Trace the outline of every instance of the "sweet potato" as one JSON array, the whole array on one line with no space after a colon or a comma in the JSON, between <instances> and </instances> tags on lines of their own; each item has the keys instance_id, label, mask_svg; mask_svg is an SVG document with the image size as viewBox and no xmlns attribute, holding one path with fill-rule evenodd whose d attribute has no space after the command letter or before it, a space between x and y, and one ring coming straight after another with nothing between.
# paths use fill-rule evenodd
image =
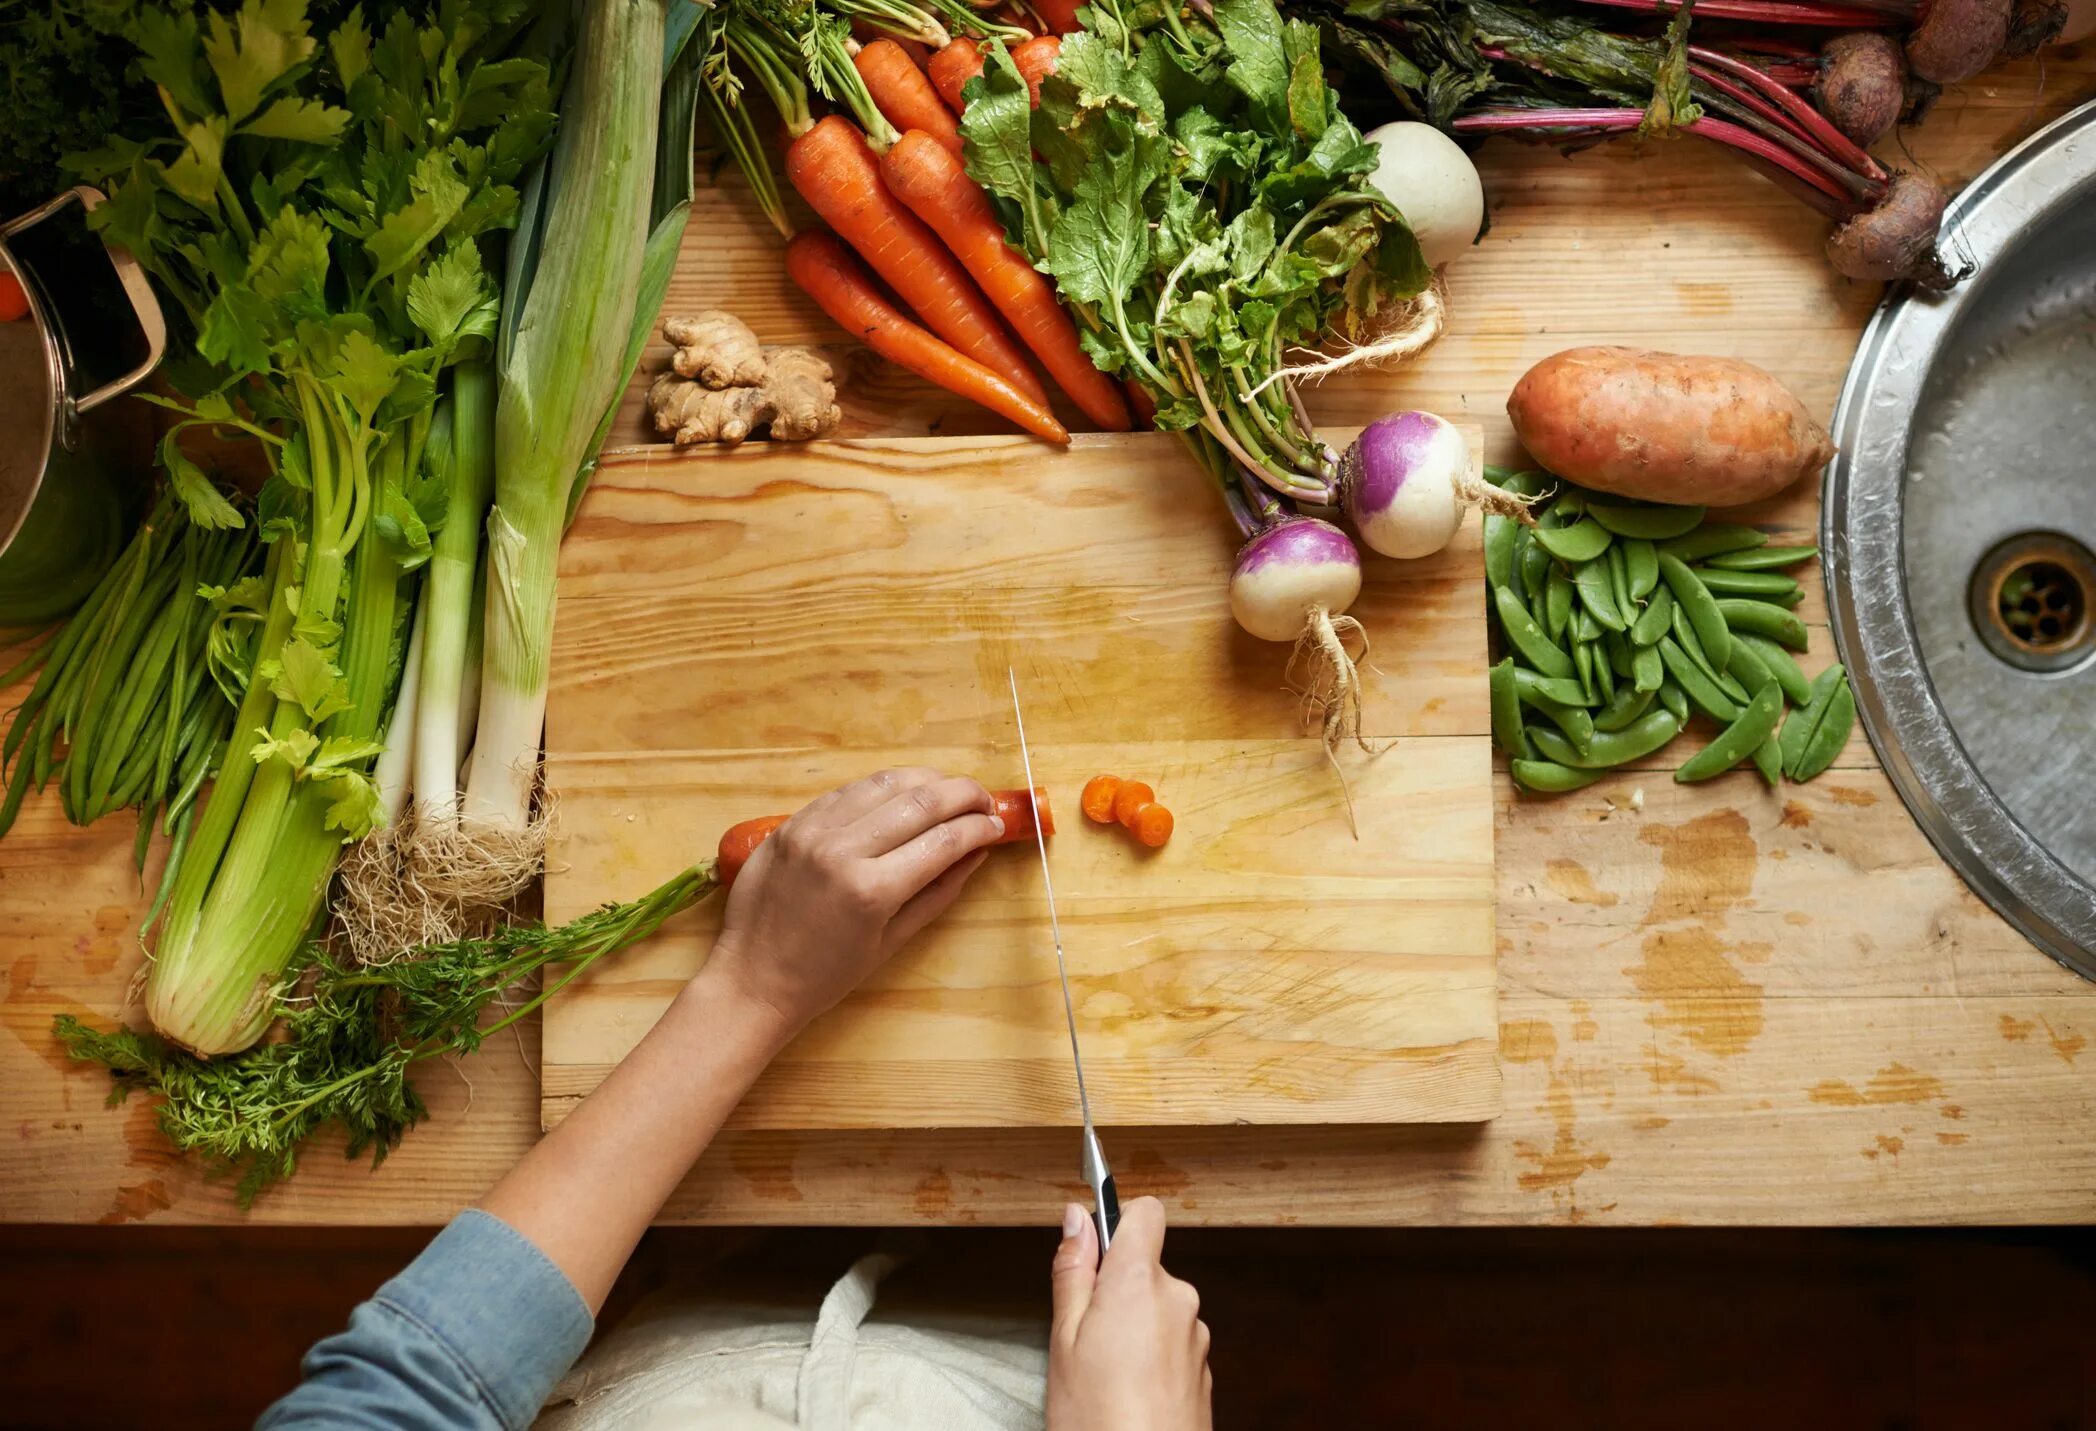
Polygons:
<instances>
[{"instance_id":1,"label":"sweet potato","mask_svg":"<svg viewBox=\"0 0 2096 1431\"><path fill-rule=\"evenodd\" d=\"M1543 467L1583 486L1648 501L1717 507L1739 505L1768 497L1833 457L1834 445L1798 399L1769 374L1738 359L1667 354L1616 347L1567 349L1535 365L1517 384L1506 403L1517 437Z\"/></svg>"}]
</instances>

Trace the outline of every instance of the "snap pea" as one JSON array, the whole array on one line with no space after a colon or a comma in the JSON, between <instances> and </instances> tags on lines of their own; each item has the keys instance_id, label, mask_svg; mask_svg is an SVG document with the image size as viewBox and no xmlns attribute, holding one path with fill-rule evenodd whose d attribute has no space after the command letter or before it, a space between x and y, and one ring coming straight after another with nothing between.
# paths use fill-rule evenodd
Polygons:
<instances>
[{"instance_id":1,"label":"snap pea","mask_svg":"<svg viewBox=\"0 0 2096 1431\"><path fill-rule=\"evenodd\" d=\"M1530 594L1544 589L1548 572L1551 568L1551 554L1543 548L1536 539L1537 528L1521 527L1522 540L1518 549L1517 570L1521 579L1524 599Z\"/></svg>"},{"instance_id":2,"label":"snap pea","mask_svg":"<svg viewBox=\"0 0 2096 1431\"><path fill-rule=\"evenodd\" d=\"M1633 674L1632 648L1625 634L1616 632L1605 632L1602 639L1602 645L1608 659L1609 666L1616 676L1627 678Z\"/></svg>"},{"instance_id":3,"label":"snap pea","mask_svg":"<svg viewBox=\"0 0 2096 1431\"><path fill-rule=\"evenodd\" d=\"M1681 537L1701 525L1705 510L1702 506L1634 506L1592 502L1587 507L1588 516L1618 536L1648 540L1660 540Z\"/></svg>"},{"instance_id":4,"label":"snap pea","mask_svg":"<svg viewBox=\"0 0 2096 1431\"><path fill-rule=\"evenodd\" d=\"M1572 649L1572 658L1575 672L1583 690L1586 705L1598 704L1593 657L1593 644L1589 641L1575 639Z\"/></svg>"},{"instance_id":5,"label":"snap pea","mask_svg":"<svg viewBox=\"0 0 2096 1431\"><path fill-rule=\"evenodd\" d=\"M1629 685L1621 685L1613 698L1604 709L1592 718L1596 732L1612 732L1621 730L1643 716L1652 704L1656 692L1652 690L1640 691Z\"/></svg>"},{"instance_id":6,"label":"snap pea","mask_svg":"<svg viewBox=\"0 0 2096 1431\"><path fill-rule=\"evenodd\" d=\"M1797 651L1805 650L1809 641L1803 621L1792 612L1760 601L1731 598L1716 601L1717 607L1730 628L1763 636Z\"/></svg>"},{"instance_id":7,"label":"snap pea","mask_svg":"<svg viewBox=\"0 0 2096 1431\"><path fill-rule=\"evenodd\" d=\"M1529 760L1517 760L1510 763L1510 773L1519 786L1538 793L1562 793L1588 786L1603 777L1604 771L1575 769L1550 762Z\"/></svg>"},{"instance_id":8,"label":"snap pea","mask_svg":"<svg viewBox=\"0 0 2096 1431\"><path fill-rule=\"evenodd\" d=\"M1547 474L1538 470L1517 471L1493 464L1485 464L1484 471L1486 480L1502 490L1524 497L1538 498L1551 488L1552 482Z\"/></svg>"},{"instance_id":9,"label":"snap pea","mask_svg":"<svg viewBox=\"0 0 2096 1431\"><path fill-rule=\"evenodd\" d=\"M1748 690L1759 690L1761 686L1777 678L1763 657L1743 641L1734 640L1731 660L1726 671Z\"/></svg>"},{"instance_id":10,"label":"snap pea","mask_svg":"<svg viewBox=\"0 0 2096 1431\"><path fill-rule=\"evenodd\" d=\"M1737 571L1720 567L1700 566L1692 569L1708 590L1717 595L1749 597L1792 606L1803 597L1800 585L1795 579L1777 573L1753 571Z\"/></svg>"},{"instance_id":11,"label":"snap pea","mask_svg":"<svg viewBox=\"0 0 2096 1431\"><path fill-rule=\"evenodd\" d=\"M1616 609L1624 619L1624 630L1637 617L1639 606L1629 593L1623 542L1613 543L1603 559L1608 563L1611 593Z\"/></svg>"},{"instance_id":12,"label":"snap pea","mask_svg":"<svg viewBox=\"0 0 2096 1431\"><path fill-rule=\"evenodd\" d=\"M1668 674L1693 706L1721 723L1728 724L1738 718L1741 709L1712 682L1670 635L1659 642L1658 649Z\"/></svg>"},{"instance_id":13,"label":"snap pea","mask_svg":"<svg viewBox=\"0 0 2096 1431\"><path fill-rule=\"evenodd\" d=\"M1773 733L1755 748L1752 759L1757 769L1769 786L1774 787L1781 781L1781 766L1780 739Z\"/></svg>"},{"instance_id":14,"label":"snap pea","mask_svg":"<svg viewBox=\"0 0 2096 1431\"><path fill-rule=\"evenodd\" d=\"M1583 562L1574 569L1573 580L1584 609L1604 628L1614 631L1626 630L1628 624L1617 608L1607 561L1598 558Z\"/></svg>"},{"instance_id":15,"label":"snap pea","mask_svg":"<svg viewBox=\"0 0 2096 1431\"><path fill-rule=\"evenodd\" d=\"M1678 783L1692 783L1714 777L1753 755L1775 730L1784 707L1781 688L1772 680L1757 691L1741 714L1705 747L1676 770L1674 777Z\"/></svg>"},{"instance_id":16,"label":"snap pea","mask_svg":"<svg viewBox=\"0 0 2096 1431\"><path fill-rule=\"evenodd\" d=\"M1663 679L1656 694L1660 705L1674 715L1682 725L1686 726L1691 712L1691 708L1681 687L1671 679ZM1652 653L1657 656L1656 650Z\"/></svg>"},{"instance_id":17,"label":"snap pea","mask_svg":"<svg viewBox=\"0 0 2096 1431\"><path fill-rule=\"evenodd\" d=\"M1613 699L1616 686L1616 680L1604 641L1598 640L1586 644L1591 653L1591 661L1598 704L1606 704Z\"/></svg>"},{"instance_id":18,"label":"snap pea","mask_svg":"<svg viewBox=\"0 0 2096 1431\"><path fill-rule=\"evenodd\" d=\"M1819 721L1812 729L1793 771L1792 778L1799 781L1809 781L1826 769L1846 745L1852 730L1856 712L1853 690L1844 678L1836 687Z\"/></svg>"},{"instance_id":19,"label":"snap pea","mask_svg":"<svg viewBox=\"0 0 2096 1431\"><path fill-rule=\"evenodd\" d=\"M1700 645L1714 672L1724 670L1729 663L1731 643L1730 630L1710 591L1686 564L1671 554L1662 552L1658 559L1661 574L1680 608L1684 609Z\"/></svg>"},{"instance_id":20,"label":"snap pea","mask_svg":"<svg viewBox=\"0 0 2096 1431\"><path fill-rule=\"evenodd\" d=\"M1631 539L1621 543L1625 562L1627 593L1635 602L1651 594L1658 582L1657 549L1651 541L1642 539Z\"/></svg>"},{"instance_id":21,"label":"snap pea","mask_svg":"<svg viewBox=\"0 0 2096 1431\"><path fill-rule=\"evenodd\" d=\"M1760 545L1754 548L1726 552L1715 555L1709 561L1710 565L1739 571L1760 571L1795 565L1818 555L1818 548L1812 545L1792 546L1770 546Z\"/></svg>"},{"instance_id":22,"label":"snap pea","mask_svg":"<svg viewBox=\"0 0 2096 1431\"><path fill-rule=\"evenodd\" d=\"M1748 697L1746 690L1730 677L1720 672L1710 660L1687 617L1684 609L1678 602L1674 609L1672 631L1673 638L1707 679L1735 703L1744 703Z\"/></svg>"},{"instance_id":23,"label":"snap pea","mask_svg":"<svg viewBox=\"0 0 2096 1431\"><path fill-rule=\"evenodd\" d=\"M1633 651L1632 676L1635 688L1641 691L1657 691L1662 687L1664 680L1664 666L1658 652L1651 647L1638 647Z\"/></svg>"},{"instance_id":24,"label":"snap pea","mask_svg":"<svg viewBox=\"0 0 2096 1431\"><path fill-rule=\"evenodd\" d=\"M1621 730L1598 733L1584 750L1575 748L1558 733L1542 728L1532 728L1530 733L1540 754L1553 762L1575 768L1598 769L1615 767L1650 754L1664 746L1679 733L1680 724L1668 711L1660 710L1647 713Z\"/></svg>"},{"instance_id":25,"label":"snap pea","mask_svg":"<svg viewBox=\"0 0 2096 1431\"><path fill-rule=\"evenodd\" d=\"M1575 607L1572 618L1571 631L1575 641L1592 642L1599 638L1602 628L1583 607Z\"/></svg>"},{"instance_id":26,"label":"snap pea","mask_svg":"<svg viewBox=\"0 0 2096 1431\"><path fill-rule=\"evenodd\" d=\"M1551 554L1568 563L1588 562L1603 553L1613 539L1608 530L1590 518L1582 518L1571 525L1562 527L1537 527L1534 531L1535 542Z\"/></svg>"},{"instance_id":27,"label":"snap pea","mask_svg":"<svg viewBox=\"0 0 2096 1431\"><path fill-rule=\"evenodd\" d=\"M1510 518L1489 512L1483 520L1483 542L1485 569L1488 582L1495 587L1506 587L1513 580L1516 541L1521 524Z\"/></svg>"},{"instance_id":28,"label":"snap pea","mask_svg":"<svg viewBox=\"0 0 2096 1431\"><path fill-rule=\"evenodd\" d=\"M1517 694L1521 703L1528 706L1555 724L1576 747L1584 749L1594 736L1593 718L1584 705L1560 703L1521 686L1517 679Z\"/></svg>"},{"instance_id":29,"label":"snap pea","mask_svg":"<svg viewBox=\"0 0 2096 1431\"><path fill-rule=\"evenodd\" d=\"M1493 599L1503 632L1509 643L1532 667L1546 675L1570 677L1575 673L1571 658L1547 637L1513 591L1503 587L1493 590Z\"/></svg>"},{"instance_id":30,"label":"snap pea","mask_svg":"<svg viewBox=\"0 0 2096 1431\"><path fill-rule=\"evenodd\" d=\"M1811 684L1799 668L1795 659L1787 650L1764 637L1749 633L1735 632L1735 645L1746 645L1762 658L1772 675L1784 689L1787 698L1793 705L1803 705L1811 699Z\"/></svg>"},{"instance_id":31,"label":"snap pea","mask_svg":"<svg viewBox=\"0 0 2096 1431\"><path fill-rule=\"evenodd\" d=\"M1807 698L1791 712L1781 731L1782 764L1784 771L1794 779L1800 758L1827 709L1833 693L1846 679L1844 668L1837 662L1824 670L1809 683Z\"/></svg>"},{"instance_id":32,"label":"snap pea","mask_svg":"<svg viewBox=\"0 0 2096 1431\"><path fill-rule=\"evenodd\" d=\"M1643 612L1633 624L1629 633L1633 644L1642 647L1653 647L1670 629L1674 604L1671 593L1662 588L1651 591L1651 598Z\"/></svg>"},{"instance_id":33,"label":"snap pea","mask_svg":"<svg viewBox=\"0 0 2096 1431\"><path fill-rule=\"evenodd\" d=\"M1764 546L1767 541L1766 535L1752 527L1730 523L1707 523L1684 535L1661 542L1659 550L1686 562L1706 560L1721 554Z\"/></svg>"},{"instance_id":34,"label":"snap pea","mask_svg":"<svg viewBox=\"0 0 2096 1431\"><path fill-rule=\"evenodd\" d=\"M1548 576L1546 588L1546 620L1543 625L1553 641L1563 640L1570 622L1574 597L1574 588L1570 578L1558 566L1552 565Z\"/></svg>"},{"instance_id":35,"label":"snap pea","mask_svg":"<svg viewBox=\"0 0 2096 1431\"><path fill-rule=\"evenodd\" d=\"M1511 759L1529 759L1533 753L1523 729L1512 658L1508 657L1491 667L1488 679L1492 728L1495 740Z\"/></svg>"},{"instance_id":36,"label":"snap pea","mask_svg":"<svg viewBox=\"0 0 2096 1431\"><path fill-rule=\"evenodd\" d=\"M1525 701L1531 695L1564 705L1577 706L1582 703L1583 695L1576 680L1571 678L1545 676L1533 670L1517 667L1515 673L1517 690Z\"/></svg>"},{"instance_id":37,"label":"snap pea","mask_svg":"<svg viewBox=\"0 0 2096 1431\"><path fill-rule=\"evenodd\" d=\"M1586 495L1580 488L1568 483L1551 508L1551 515L1555 519L1550 525L1562 527L1572 525L1585 514Z\"/></svg>"}]
</instances>

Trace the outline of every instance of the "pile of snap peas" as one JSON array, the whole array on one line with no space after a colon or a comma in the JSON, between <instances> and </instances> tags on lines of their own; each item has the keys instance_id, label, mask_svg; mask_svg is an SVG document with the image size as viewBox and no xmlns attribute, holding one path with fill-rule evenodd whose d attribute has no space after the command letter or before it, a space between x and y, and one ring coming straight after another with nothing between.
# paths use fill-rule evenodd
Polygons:
<instances>
[{"instance_id":1,"label":"pile of snap peas","mask_svg":"<svg viewBox=\"0 0 2096 1431\"><path fill-rule=\"evenodd\" d=\"M1839 663L1808 681L1791 653L1807 646L1807 629L1792 609L1803 599L1800 584L1781 570L1814 558L1815 546L1775 547L1752 526L1704 521L1704 508L1640 503L1588 492L1541 473L1487 468L1488 478L1503 489L1534 499L1535 526L1488 514L1483 528L1488 594L1503 656L1490 672L1491 726L1518 785L1538 793L1559 793L1590 785L1610 769L1659 751L1698 713L1719 725L1720 733L1674 772L1677 782L1703 781L1750 761L1769 783L1810 780L1826 769L1850 737L1855 700Z\"/></svg>"}]
</instances>

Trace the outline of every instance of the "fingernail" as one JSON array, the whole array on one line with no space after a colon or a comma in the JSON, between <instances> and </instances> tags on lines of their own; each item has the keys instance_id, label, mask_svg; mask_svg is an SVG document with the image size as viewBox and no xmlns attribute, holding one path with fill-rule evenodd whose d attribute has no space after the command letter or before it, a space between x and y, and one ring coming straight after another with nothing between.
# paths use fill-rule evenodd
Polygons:
<instances>
[{"instance_id":1,"label":"fingernail","mask_svg":"<svg viewBox=\"0 0 2096 1431\"><path fill-rule=\"evenodd\" d=\"M1001 838L1005 831L1005 823L1001 817L993 814L990 817L994 826L996 835Z\"/></svg>"},{"instance_id":2,"label":"fingernail","mask_svg":"<svg viewBox=\"0 0 2096 1431\"><path fill-rule=\"evenodd\" d=\"M1086 1213L1080 1205L1073 1202L1066 1205L1063 1217L1062 1231L1065 1238L1077 1237L1082 1233L1087 1221Z\"/></svg>"}]
</instances>

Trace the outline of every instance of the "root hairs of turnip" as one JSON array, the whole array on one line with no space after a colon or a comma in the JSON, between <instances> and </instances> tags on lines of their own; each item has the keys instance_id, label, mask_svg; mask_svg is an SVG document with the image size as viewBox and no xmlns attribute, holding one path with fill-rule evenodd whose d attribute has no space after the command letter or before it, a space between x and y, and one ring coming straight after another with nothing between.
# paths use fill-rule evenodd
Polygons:
<instances>
[{"instance_id":1,"label":"root hairs of turnip","mask_svg":"<svg viewBox=\"0 0 2096 1431\"><path fill-rule=\"evenodd\" d=\"M1392 318L1364 342L1351 343L1337 354L1323 355L1308 349L1296 350L1313 356L1311 361L1276 369L1251 390L1252 397L1274 382L1319 381L1331 374L1357 367L1386 368L1415 357L1438 338L1446 327L1446 304L1438 275L1433 283L1408 302L1392 308Z\"/></svg>"},{"instance_id":2,"label":"root hairs of turnip","mask_svg":"<svg viewBox=\"0 0 2096 1431\"><path fill-rule=\"evenodd\" d=\"M1339 779L1351 829L1358 840L1358 827L1349 783L1337 757L1338 748L1350 740L1372 756L1378 750L1361 731L1361 686L1358 663L1367 659L1370 647L1364 626L1350 615L1333 615L1320 605L1309 610L1305 627L1292 650L1284 676L1301 698L1304 725L1320 727L1325 757ZM1359 656L1347 648L1349 639L1359 640Z\"/></svg>"}]
</instances>

